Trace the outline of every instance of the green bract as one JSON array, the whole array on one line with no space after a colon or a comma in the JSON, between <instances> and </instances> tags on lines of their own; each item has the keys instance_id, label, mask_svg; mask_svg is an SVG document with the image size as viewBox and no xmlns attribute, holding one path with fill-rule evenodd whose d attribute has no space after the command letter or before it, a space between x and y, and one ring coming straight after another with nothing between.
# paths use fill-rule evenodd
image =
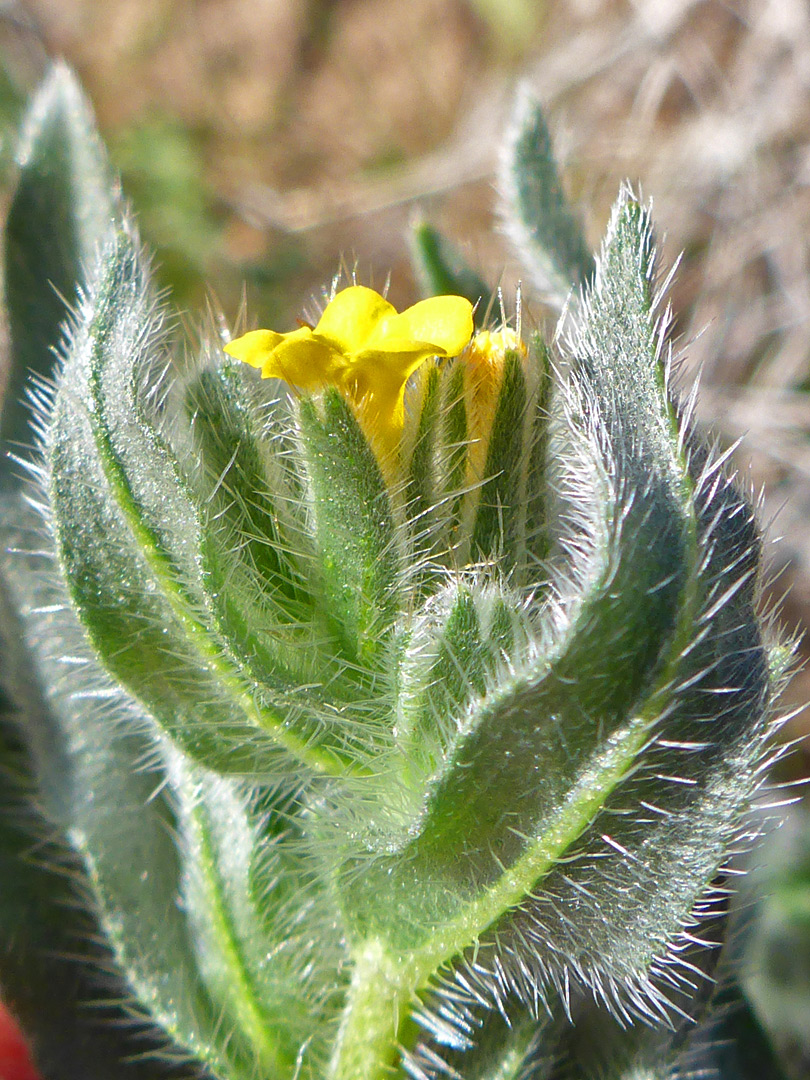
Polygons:
<instances>
[{"instance_id":1,"label":"green bract","mask_svg":"<svg viewBox=\"0 0 810 1080\"><path fill-rule=\"evenodd\" d=\"M753 511L673 394L649 211L623 188L594 264L560 191L540 110L524 100L508 166L515 233L528 239L528 266L554 297L572 293L563 347L493 335L478 360L496 365L473 378L474 351L420 366L407 391L405 429L394 459L378 460L355 402L332 385L298 396L226 356L218 339L185 349L155 287L135 230L112 190L105 158L72 77L57 68L31 108L8 230L7 289L16 373L30 365L36 451L18 450L29 479L8 487L6 656L8 808L1 838L2 989L27 1026L48 1077L210 1074L225 1080L662 1078L709 1066L733 1016L750 1033L756 1029L733 983L709 984L723 933L724 866L747 832L746 816L764 771L773 704L790 650L767 635L757 609L759 544ZM415 243L424 279L463 295L478 279L445 259L448 248L423 225ZM12 397L12 431L29 422ZM103 1035L86 1001L103 1002ZM47 374L50 345L59 346L52 383ZM41 861L19 857L45 844Z\"/></svg>"}]
</instances>

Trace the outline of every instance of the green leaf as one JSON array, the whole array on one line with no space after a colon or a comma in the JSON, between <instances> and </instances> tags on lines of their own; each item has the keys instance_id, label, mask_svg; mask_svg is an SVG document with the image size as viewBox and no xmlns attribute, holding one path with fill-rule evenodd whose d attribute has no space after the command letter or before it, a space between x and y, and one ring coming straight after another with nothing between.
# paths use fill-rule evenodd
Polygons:
<instances>
[{"instance_id":1,"label":"green leaf","mask_svg":"<svg viewBox=\"0 0 810 1080\"><path fill-rule=\"evenodd\" d=\"M0 434L3 444L29 446L32 440L30 411L23 401L29 376L46 381L51 377L62 332L60 328L76 302L101 245L107 241L120 214L114 179L87 102L70 69L57 63L35 95L24 119L17 156L20 173L6 224L5 285L11 343L10 367Z\"/></svg>"},{"instance_id":2,"label":"green leaf","mask_svg":"<svg viewBox=\"0 0 810 1080\"><path fill-rule=\"evenodd\" d=\"M200 995L182 917L176 905L176 855L166 826L170 819L163 797L154 795L157 778L142 767L151 740L120 735L115 726L114 707L104 711L100 687L73 708L75 681L64 684L69 663L28 653L25 639L32 633L43 649L59 650L55 596L40 593L22 625L17 622L4 600L2 684L14 693L0 717L0 989L30 1038L41 1074L54 1080L85 1076L90 1080L176 1076L178 1047L169 1040L169 1031L187 1048L202 1050L200 1016L211 1030L214 1019ZM66 843L67 832L95 851L88 864ZM90 752L66 768L67 752L79 745ZM34 759L47 783L37 783L31 774ZM61 790L56 799L47 778L58 776ZM18 565L11 571L12 592L18 595ZM41 683L53 689L47 701L39 692ZM56 691L52 677L61 666ZM36 756L22 743L37 745ZM95 708L82 707L94 696ZM190 1065L186 1075L200 1075ZM52 760L43 768L46 751Z\"/></svg>"},{"instance_id":3,"label":"green leaf","mask_svg":"<svg viewBox=\"0 0 810 1080\"><path fill-rule=\"evenodd\" d=\"M144 1014L137 1025L132 1022L138 1011L134 1001L123 1007L130 993L120 974L113 975L111 957L99 941L103 933L91 913L80 906L78 899L86 887L80 862L37 809L23 749L4 723L0 729L0 875L0 992L29 1039L38 1071L49 1080L71 1080L79 1075L90 1080L156 1080L161 1077L199 1076L199 1070L189 1067L179 1074L166 1036L150 1029Z\"/></svg>"},{"instance_id":4,"label":"green leaf","mask_svg":"<svg viewBox=\"0 0 810 1080\"><path fill-rule=\"evenodd\" d=\"M773 692L755 610L759 545L753 512L712 456L689 448L685 453L695 525L695 549L699 557L682 592L678 631L670 643L668 663L630 711L627 726L615 747L634 729L641 739L581 836L566 850L566 859L546 875L536 904L515 913L493 929L493 952L520 947L533 949L538 980L567 981L566 965L585 983L623 1009L661 1014L679 981L676 973L681 927L698 918L710 884L742 827L741 820L759 783L769 730L768 718ZM582 373L593 373L597 401L608 387L611 372L630 374L634 333L644 338L632 315L634 274L637 298L643 296L644 266L637 247L650 225L626 192L615 215L578 348ZM649 478L656 443L645 444L626 430L613 436ZM611 399L621 414L642 416L649 397L636 376L634 395L613 385ZM570 924L563 913L575 904L579 918ZM651 889L649 883L663 881L667 889ZM633 596L633 585L615 584ZM618 356L612 341L627 351ZM673 549L662 541L661 555Z\"/></svg>"},{"instance_id":5,"label":"green leaf","mask_svg":"<svg viewBox=\"0 0 810 1080\"><path fill-rule=\"evenodd\" d=\"M454 718L460 733L429 793L418 833L401 855L381 861L380 878L386 875L392 896L381 904L371 900L382 886L374 875L368 875L370 911L353 894L349 907L353 920L370 919L359 933L392 933L398 947L414 946L427 935L448 938L443 925L451 917L461 935L463 904L480 905L479 918L492 919L500 903L510 907L554 862L547 838L566 830L566 845L578 836L645 742L650 718L634 722L633 711L659 680L668 678L671 652L682 646L678 631L686 587L697 560L691 517L659 376L648 282L652 252L649 235L636 221L626 259L637 267L635 281L610 280L606 287L623 300L620 340L629 353L625 364L605 365L598 384L582 361L578 372L587 387L571 386L570 419L582 458L576 480L580 501L589 500L592 541L577 572L581 594L558 617L561 631L545 653L519 667L468 710L459 709ZM627 341L626 322L636 319L640 341ZM605 747L609 738L628 748L616 758ZM635 215L635 204L624 203L616 215ZM505 866L514 869L508 887L502 877ZM517 884L519 862L529 876ZM594 770L601 757L602 782ZM592 416L582 416L587 403Z\"/></svg>"},{"instance_id":6,"label":"green leaf","mask_svg":"<svg viewBox=\"0 0 810 1080\"><path fill-rule=\"evenodd\" d=\"M325 612L338 635L347 660L372 673L385 673L391 633L399 608L399 594L402 569L389 492L377 460L348 403L333 389L326 390L320 412L312 400L303 400L298 411L301 439L312 491L313 529L317 545L318 573L324 593Z\"/></svg>"},{"instance_id":7,"label":"green leaf","mask_svg":"<svg viewBox=\"0 0 810 1080\"><path fill-rule=\"evenodd\" d=\"M591 279L594 262L587 248L582 231L569 206L562 188L543 111L536 99L525 87L518 98L511 133L508 139L501 180L505 196L504 214L506 227L540 295L553 306L562 307L570 292Z\"/></svg>"},{"instance_id":8,"label":"green leaf","mask_svg":"<svg viewBox=\"0 0 810 1080\"><path fill-rule=\"evenodd\" d=\"M162 331L164 314L157 306L134 236L123 230L104 253L94 286L82 303L74 336L69 343L47 434L48 480L59 556L74 605L104 665L141 701L171 738L204 763L225 771L252 772L277 768L284 748L319 772L344 769L336 750L318 745L320 731L303 720L299 728L287 702L278 703L249 681L218 632L200 570L201 527L198 511L163 430L172 420L170 357Z\"/></svg>"},{"instance_id":9,"label":"green leaf","mask_svg":"<svg viewBox=\"0 0 810 1080\"><path fill-rule=\"evenodd\" d=\"M183 860L183 901L189 917L199 967L227 1030L237 1029L249 1044L255 1066L263 1075L292 1076L303 1059L310 1066L326 1056L342 981L339 974L344 951L329 890L311 873L311 859L297 818L294 793L282 787L252 790L239 782L190 767L176 754L170 754L170 770L178 800L180 840Z\"/></svg>"},{"instance_id":10,"label":"green leaf","mask_svg":"<svg viewBox=\"0 0 810 1080\"><path fill-rule=\"evenodd\" d=\"M412 260L422 295L428 297L439 295L459 295L467 298L475 306L475 323L478 328L485 326L490 312L490 303L493 291L477 274L466 265L460 252L436 229L425 221L417 221L409 234Z\"/></svg>"},{"instance_id":11,"label":"green leaf","mask_svg":"<svg viewBox=\"0 0 810 1080\"><path fill-rule=\"evenodd\" d=\"M374 942L376 972L383 973L389 957L410 951L408 990L425 989L443 964L453 964L459 985L497 1006L509 990L535 1008L580 986L603 998L619 1015L662 1019L688 972L678 971L683 929L698 921L712 882L738 832L761 774L772 688L754 606L759 546L751 508L722 472L722 463L692 448L687 426L670 403L656 317L653 248L648 215L625 190L614 212L595 284L586 295L564 395L568 445L556 449L571 471L560 470L560 489L571 492L578 517L565 543L569 558L540 650L454 717L458 731L398 852L367 858L349 854L339 881L354 954L368 958Z\"/></svg>"}]
</instances>

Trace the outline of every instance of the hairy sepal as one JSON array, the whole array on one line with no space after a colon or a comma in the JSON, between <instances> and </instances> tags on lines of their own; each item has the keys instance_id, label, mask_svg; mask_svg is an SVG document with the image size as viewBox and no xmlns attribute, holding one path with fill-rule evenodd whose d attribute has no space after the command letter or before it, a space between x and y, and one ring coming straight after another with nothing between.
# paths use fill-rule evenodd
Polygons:
<instances>
[{"instance_id":1,"label":"hairy sepal","mask_svg":"<svg viewBox=\"0 0 810 1080\"><path fill-rule=\"evenodd\" d=\"M319 625L312 582L314 558L304 510L303 480L294 473L289 444L289 434L277 419L284 406L272 397L259 403L250 369L223 358L221 349L216 344L204 346L201 363L183 379L181 413L187 425L174 424L172 438L200 516L202 571L218 630L258 682L274 692L311 681L317 666L310 661L326 631Z\"/></svg>"},{"instance_id":2,"label":"hairy sepal","mask_svg":"<svg viewBox=\"0 0 810 1080\"><path fill-rule=\"evenodd\" d=\"M390 723L379 672L391 636L390 613L367 626L361 650L353 639L346 645L345 608L335 605L323 579L323 562L334 565L335 550L324 552L319 543L317 500L310 497L308 476L291 402L280 386L260 381L254 372L227 359L215 342L203 345L200 360L181 376L171 396L177 407L168 434L198 516L200 531L200 569L207 605L216 631L242 674L284 719L285 731L303 747L305 756L321 771L350 772L367 767ZM348 707L367 718L366 726L347 723L342 714ZM389 517L383 541L389 545L392 532Z\"/></svg>"},{"instance_id":3,"label":"hairy sepal","mask_svg":"<svg viewBox=\"0 0 810 1080\"><path fill-rule=\"evenodd\" d=\"M409 570L409 582L426 595L441 582L444 569L459 571L470 564L491 565L513 586L538 588L545 576L543 565L548 554L546 456L550 377L547 351L538 339L532 339L525 351L505 350L499 372L485 381L488 385L476 387L464 356L441 367L425 364L414 388L416 422L412 424L412 441L405 447L407 513L411 528L409 547L414 569Z\"/></svg>"},{"instance_id":4,"label":"hairy sepal","mask_svg":"<svg viewBox=\"0 0 810 1080\"><path fill-rule=\"evenodd\" d=\"M387 671L389 643L400 605L401 558L388 488L378 461L348 401L334 389L326 389L320 401L303 400L299 407L298 423L302 451L306 464L318 563L316 570L324 596L324 607L349 663L378 676Z\"/></svg>"}]
</instances>

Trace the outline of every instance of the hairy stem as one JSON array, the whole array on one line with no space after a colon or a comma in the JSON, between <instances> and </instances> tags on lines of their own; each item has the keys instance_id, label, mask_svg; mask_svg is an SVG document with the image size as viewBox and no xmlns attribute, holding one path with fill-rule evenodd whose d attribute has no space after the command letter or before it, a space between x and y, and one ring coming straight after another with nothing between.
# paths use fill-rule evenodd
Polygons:
<instances>
[{"instance_id":1,"label":"hairy stem","mask_svg":"<svg viewBox=\"0 0 810 1080\"><path fill-rule=\"evenodd\" d=\"M368 940L355 953L355 963L347 1001L333 1056L328 1073L328 1080L380 1080L391 1075L397 1059L400 1026L407 1013L407 1006L415 991L408 976L412 971L403 972L401 964L387 952L385 945L378 940Z\"/></svg>"}]
</instances>

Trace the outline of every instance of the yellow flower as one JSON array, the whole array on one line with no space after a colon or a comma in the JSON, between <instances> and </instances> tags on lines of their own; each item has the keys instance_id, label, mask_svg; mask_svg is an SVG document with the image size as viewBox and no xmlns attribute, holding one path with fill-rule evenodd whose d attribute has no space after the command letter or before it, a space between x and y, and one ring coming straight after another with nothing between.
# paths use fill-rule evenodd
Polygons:
<instances>
[{"instance_id":1,"label":"yellow flower","mask_svg":"<svg viewBox=\"0 0 810 1080\"><path fill-rule=\"evenodd\" d=\"M516 352L526 356L526 347L515 330L506 327L498 331L481 331L475 335L463 355L468 432L469 442L467 462L468 482L471 486L480 484L485 478L485 466L496 406L502 383L506 352Z\"/></svg>"},{"instance_id":2,"label":"yellow flower","mask_svg":"<svg viewBox=\"0 0 810 1080\"><path fill-rule=\"evenodd\" d=\"M401 434L404 420L403 397L407 380L429 356L457 356L469 342L473 329L472 304L461 296L442 296L424 300L398 314L393 306L375 291L363 286L351 286L337 293L314 328L306 326L286 334L265 330L252 331L226 345L226 353L261 369L263 378L278 378L302 391L313 392L333 385L342 391L358 406L363 425L389 450L395 447Z\"/></svg>"}]
</instances>

